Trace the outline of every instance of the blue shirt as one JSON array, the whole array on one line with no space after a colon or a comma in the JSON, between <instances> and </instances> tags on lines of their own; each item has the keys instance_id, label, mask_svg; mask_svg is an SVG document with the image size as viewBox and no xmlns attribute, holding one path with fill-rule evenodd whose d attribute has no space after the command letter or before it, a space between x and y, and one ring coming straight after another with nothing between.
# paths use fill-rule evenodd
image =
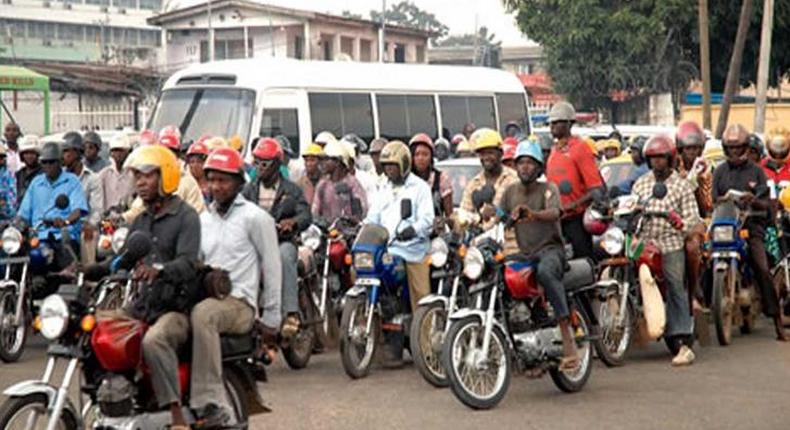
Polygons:
<instances>
[{"instance_id":1,"label":"blue shirt","mask_svg":"<svg viewBox=\"0 0 790 430\"><path fill-rule=\"evenodd\" d=\"M23 199L19 209L18 216L25 220L31 227L45 219L50 220L57 218L66 219L70 213L79 208L83 216L88 215L88 204L79 178L75 175L64 170L52 183L45 174L40 174L33 179ZM60 239L59 228L43 228L39 229L39 239L46 239L51 231L56 238ZM69 207L62 210L55 207L56 197L64 193L69 199ZM69 229L73 241L78 241L80 234L80 223L76 222Z\"/></svg>"},{"instance_id":2,"label":"blue shirt","mask_svg":"<svg viewBox=\"0 0 790 430\"><path fill-rule=\"evenodd\" d=\"M622 192L626 194L630 194L633 186L636 181L645 174L650 171L650 169L647 162L645 162L632 169L627 178L617 186Z\"/></svg>"},{"instance_id":3,"label":"blue shirt","mask_svg":"<svg viewBox=\"0 0 790 430\"><path fill-rule=\"evenodd\" d=\"M409 173L403 185L397 186L390 181L386 181L373 198L364 223L372 223L386 228L392 238L409 226L413 227L417 235L414 239L406 242L394 241L388 250L391 254L399 256L409 263L416 263L424 261L430 249L430 237L435 216L431 190L426 182L413 174ZM412 216L401 223L401 203L402 199L412 199Z\"/></svg>"},{"instance_id":4,"label":"blue shirt","mask_svg":"<svg viewBox=\"0 0 790 430\"><path fill-rule=\"evenodd\" d=\"M10 220L15 216L17 203L17 189L15 175L9 171L7 167L0 167L0 200L2 200L2 207L0 207L0 220Z\"/></svg>"}]
</instances>

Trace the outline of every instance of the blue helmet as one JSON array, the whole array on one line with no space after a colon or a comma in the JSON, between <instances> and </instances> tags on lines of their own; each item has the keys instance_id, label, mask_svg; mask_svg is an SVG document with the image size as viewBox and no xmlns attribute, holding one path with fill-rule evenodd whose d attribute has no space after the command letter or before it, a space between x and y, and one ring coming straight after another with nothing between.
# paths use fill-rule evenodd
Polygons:
<instances>
[{"instance_id":1,"label":"blue helmet","mask_svg":"<svg viewBox=\"0 0 790 430\"><path fill-rule=\"evenodd\" d=\"M542 166L544 164L543 155L540 145L537 138L530 136L530 138L522 140L518 145L516 149L516 153L515 158L517 162L521 157L527 156L530 157L536 161Z\"/></svg>"}]
</instances>

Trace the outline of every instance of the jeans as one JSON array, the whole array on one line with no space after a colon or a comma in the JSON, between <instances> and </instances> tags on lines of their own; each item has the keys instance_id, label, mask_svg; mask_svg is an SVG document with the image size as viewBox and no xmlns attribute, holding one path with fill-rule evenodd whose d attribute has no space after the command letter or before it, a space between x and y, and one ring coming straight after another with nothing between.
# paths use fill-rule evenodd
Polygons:
<instances>
[{"instance_id":1,"label":"jeans","mask_svg":"<svg viewBox=\"0 0 790 430\"><path fill-rule=\"evenodd\" d=\"M692 340L693 326L693 319L691 315L688 294L685 281L685 249L681 249L676 251L668 252L662 254L663 271L667 286L666 307L666 325L665 337L681 336L686 337Z\"/></svg>"},{"instance_id":2,"label":"jeans","mask_svg":"<svg viewBox=\"0 0 790 430\"><path fill-rule=\"evenodd\" d=\"M295 245L291 242L280 242L279 248L282 264L282 307L283 315L298 312L298 251Z\"/></svg>"},{"instance_id":3,"label":"jeans","mask_svg":"<svg viewBox=\"0 0 790 430\"><path fill-rule=\"evenodd\" d=\"M754 275L754 279L760 292L763 313L768 317L772 318L779 315L779 309L777 293L774 286L770 272L767 253L765 248L764 239L765 234L762 228L749 229L748 249L748 262Z\"/></svg>"},{"instance_id":4,"label":"jeans","mask_svg":"<svg viewBox=\"0 0 790 430\"><path fill-rule=\"evenodd\" d=\"M553 247L539 252L536 259L537 270L536 273L536 278L539 284L544 288L547 297L555 312L555 316L559 319L567 318L569 315L569 310L564 286L562 281L565 269L564 252L563 248L557 248Z\"/></svg>"},{"instance_id":5,"label":"jeans","mask_svg":"<svg viewBox=\"0 0 790 430\"><path fill-rule=\"evenodd\" d=\"M583 223L583 216L579 215L571 218L566 218L561 221L561 226L564 239L572 244L573 252L573 258L588 258L595 259L592 237L585 229Z\"/></svg>"}]
</instances>

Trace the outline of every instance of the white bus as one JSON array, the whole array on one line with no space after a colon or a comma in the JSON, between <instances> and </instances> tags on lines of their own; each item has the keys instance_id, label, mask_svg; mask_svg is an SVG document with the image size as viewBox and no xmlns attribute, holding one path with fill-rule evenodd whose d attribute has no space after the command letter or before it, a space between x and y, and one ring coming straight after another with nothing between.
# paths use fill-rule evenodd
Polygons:
<instances>
[{"instance_id":1,"label":"white bus","mask_svg":"<svg viewBox=\"0 0 790 430\"><path fill-rule=\"evenodd\" d=\"M192 66L173 74L166 82L148 127L156 131L167 125L180 126L185 143L207 134L229 138L236 134L247 144L257 137L283 135L290 140L294 154L299 154L319 132L327 130L339 137L353 132L368 142L378 136L407 141L415 133L424 132L436 138L443 136L448 140L468 123L503 131L506 124L516 121L526 133L530 128L527 96L520 81L511 73L500 70L480 67L309 61L282 59L246 59L211 62Z\"/></svg>"}]
</instances>

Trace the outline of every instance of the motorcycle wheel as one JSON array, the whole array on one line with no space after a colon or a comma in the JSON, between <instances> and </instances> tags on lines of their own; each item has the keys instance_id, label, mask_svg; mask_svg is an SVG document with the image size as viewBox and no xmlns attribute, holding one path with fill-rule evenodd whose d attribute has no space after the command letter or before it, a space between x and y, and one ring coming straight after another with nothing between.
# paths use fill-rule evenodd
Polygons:
<instances>
[{"instance_id":1,"label":"motorcycle wheel","mask_svg":"<svg viewBox=\"0 0 790 430\"><path fill-rule=\"evenodd\" d=\"M447 387L449 384L441 358L442 347L447 320L447 313L445 308L442 304L437 302L417 308L412 321L410 331L410 350L415 366L426 381L432 385L440 388Z\"/></svg>"},{"instance_id":2,"label":"motorcycle wheel","mask_svg":"<svg viewBox=\"0 0 790 430\"><path fill-rule=\"evenodd\" d=\"M321 316L323 320L320 326L319 339L324 349L328 349L336 347L338 343L339 333L339 329L338 312L332 299L332 291L327 291L328 297L326 298L324 315ZM316 309L318 309L320 305L321 284L322 278L318 276L313 296ZM335 276L335 281L338 282L335 274L329 276ZM328 282L333 282L331 277Z\"/></svg>"},{"instance_id":3,"label":"motorcycle wheel","mask_svg":"<svg viewBox=\"0 0 790 430\"><path fill-rule=\"evenodd\" d=\"M316 310L311 299L304 288L300 288L299 297L299 305L302 323L299 330L289 342L287 347L283 348L283 354L288 366L292 369L301 369L307 366L311 356L316 339Z\"/></svg>"},{"instance_id":4,"label":"motorcycle wheel","mask_svg":"<svg viewBox=\"0 0 790 430\"><path fill-rule=\"evenodd\" d=\"M339 337L341 358L343 367L348 376L354 379L362 378L368 375L379 340L381 332L381 325L379 313L374 313L369 336L365 336L367 322L366 313L368 305L366 297L347 298L344 305L341 320Z\"/></svg>"},{"instance_id":5,"label":"motorcycle wheel","mask_svg":"<svg viewBox=\"0 0 790 430\"><path fill-rule=\"evenodd\" d=\"M779 307L783 320L783 324L786 326L790 325L790 287L786 283L783 265L779 265L774 268L772 278L774 287L776 288L779 300Z\"/></svg>"},{"instance_id":6,"label":"motorcycle wheel","mask_svg":"<svg viewBox=\"0 0 790 430\"><path fill-rule=\"evenodd\" d=\"M562 391L568 393L579 392L585 385L590 376L592 369L592 348L589 341L585 341L581 345L577 345L577 352L580 362L579 367L572 372L568 371L561 371L555 367L549 371L551 377L556 386ZM590 338L590 324L589 319L584 312L577 310L571 310L576 314L577 318L571 319L578 321L578 325L573 327L577 338L579 337Z\"/></svg>"},{"instance_id":7,"label":"motorcycle wheel","mask_svg":"<svg viewBox=\"0 0 790 430\"><path fill-rule=\"evenodd\" d=\"M35 393L24 396L7 398L0 408L0 428L10 430L28 428L28 419L33 417L33 424L30 428L45 428L48 420L47 412L48 404L48 398L43 394L39 393ZM76 430L78 427L77 420L68 409L64 408L61 413L57 428L61 430Z\"/></svg>"},{"instance_id":8,"label":"motorcycle wheel","mask_svg":"<svg viewBox=\"0 0 790 430\"><path fill-rule=\"evenodd\" d=\"M509 347L506 336L496 324L492 329L488 357L481 357L484 327L479 319L474 316L452 322L445 340L441 356L452 392L465 405L474 409L490 409L496 406L504 397L508 390L511 377L511 364Z\"/></svg>"},{"instance_id":9,"label":"motorcycle wheel","mask_svg":"<svg viewBox=\"0 0 790 430\"><path fill-rule=\"evenodd\" d=\"M17 293L10 291L6 291L0 294L0 360L7 363L18 361L23 353L27 335L28 334L26 319L19 326L13 327L13 321L16 311Z\"/></svg>"},{"instance_id":10,"label":"motorcycle wheel","mask_svg":"<svg viewBox=\"0 0 790 430\"><path fill-rule=\"evenodd\" d=\"M607 367L617 367L623 365L632 341L635 327L635 310L630 298L626 300L626 309L621 327L616 327L615 322L620 306L620 295L618 291L614 294L609 295L605 301L598 301L596 309L600 326L600 338L593 342L596 354Z\"/></svg>"},{"instance_id":11,"label":"motorcycle wheel","mask_svg":"<svg viewBox=\"0 0 790 430\"><path fill-rule=\"evenodd\" d=\"M729 270L725 271L716 271L713 275L712 294L711 313L712 311L718 341L721 346L726 346L731 343L734 300L734 289L735 281L730 279Z\"/></svg>"}]
</instances>

